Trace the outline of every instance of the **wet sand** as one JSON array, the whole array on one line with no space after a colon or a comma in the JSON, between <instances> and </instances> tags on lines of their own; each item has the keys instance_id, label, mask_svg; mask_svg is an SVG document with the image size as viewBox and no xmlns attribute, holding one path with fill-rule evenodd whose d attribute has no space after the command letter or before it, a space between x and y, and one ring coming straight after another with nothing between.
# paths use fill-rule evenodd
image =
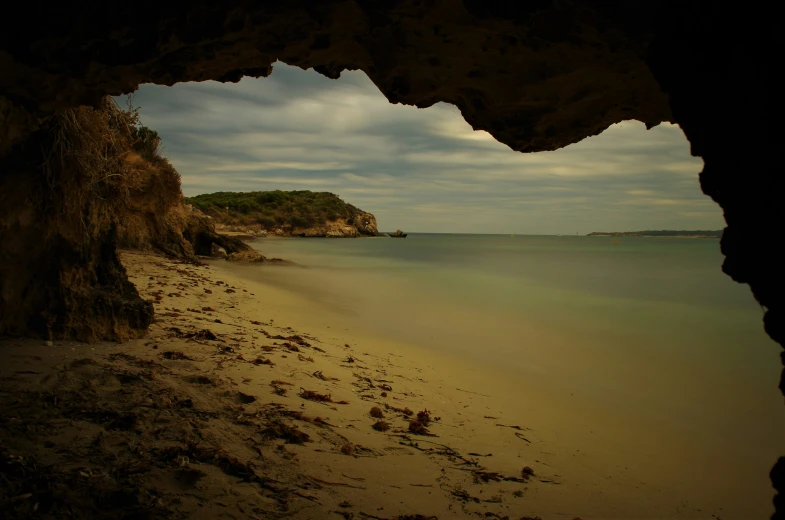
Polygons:
<instances>
[{"instance_id":1,"label":"wet sand","mask_svg":"<svg viewBox=\"0 0 785 520\"><path fill-rule=\"evenodd\" d=\"M538 390L536 386L459 358L376 337L289 291L241 278L234 267L223 262L194 266L126 250L122 259L142 296L155 301L157 319L147 337L122 344L88 345L57 340L52 347L35 340L1 340L4 363L0 370L0 469L10 482L0 493L0 511L17 516L60 517L70 508L93 509L95 517L218 518L492 518L592 519L597 518L759 518L770 513L767 501L756 511L736 507L738 494L767 494L766 474L757 481L736 482L727 477L727 491L720 497L716 485L704 486L700 477L708 471L727 471L720 460L715 468L685 468L676 474L670 461L678 457L679 439L641 430L631 439L625 419L609 412L600 429L586 411Z\"/></svg>"}]
</instances>

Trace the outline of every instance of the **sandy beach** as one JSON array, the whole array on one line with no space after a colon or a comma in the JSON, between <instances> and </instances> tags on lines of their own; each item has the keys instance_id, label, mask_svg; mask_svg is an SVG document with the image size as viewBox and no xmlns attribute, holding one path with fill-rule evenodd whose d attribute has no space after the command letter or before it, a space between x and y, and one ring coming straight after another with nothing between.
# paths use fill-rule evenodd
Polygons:
<instances>
[{"instance_id":1,"label":"sandy beach","mask_svg":"<svg viewBox=\"0 0 785 520\"><path fill-rule=\"evenodd\" d=\"M525 450L539 439L518 418L507 417L475 402L485 398L470 388L456 389L429 360L389 351L390 346L349 340L350 332L315 323L310 331L294 327L287 313L301 313L297 302L269 288L249 284L213 266L194 266L128 250L122 254L131 279L143 295L156 301L157 320L147 337L122 344L90 345L59 341L50 346L35 340L5 340L2 347L8 361L2 368L2 464L19 475L6 494L17 514L68 508L68 504L94 502L96 509L125 497L116 517L182 516L188 518L400 518L470 518L479 512L493 518L537 516L525 502L535 488L560 485L558 472Z\"/></svg>"},{"instance_id":2,"label":"sandy beach","mask_svg":"<svg viewBox=\"0 0 785 520\"><path fill-rule=\"evenodd\" d=\"M108 518L505 518L516 519L669 518L743 518L731 509L705 508L717 488L701 489L688 467L679 475L663 460L640 459L640 446L660 444L663 451L678 454L678 440L642 431L634 438L622 437L624 418L608 418L600 432L586 427L590 419L580 407L566 405L514 378L450 356L375 337L293 293L238 276L237 267L221 260L198 266L133 251L122 252L123 263L143 297L155 303L156 319L147 337L122 344L2 340L5 362L0 369L0 461L6 475L15 475L3 495L4 507L19 517L58 517L75 504ZM762 482L729 483L728 487L758 489ZM248 266L241 269L288 269L281 266Z\"/></svg>"}]
</instances>

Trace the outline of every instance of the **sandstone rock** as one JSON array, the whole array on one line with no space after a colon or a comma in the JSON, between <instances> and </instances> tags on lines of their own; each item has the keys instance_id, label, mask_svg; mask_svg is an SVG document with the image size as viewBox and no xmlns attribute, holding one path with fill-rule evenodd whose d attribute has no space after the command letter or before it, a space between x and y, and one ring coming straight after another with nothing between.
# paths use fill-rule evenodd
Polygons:
<instances>
[{"instance_id":1,"label":"sandstone rock","mask_svg":"<svg viewBox=\"0 0 785 520\"><path fill-rule=\"evenodd\" d=\"M248 251L236 252L230 254L226 257L228 261L236 262L255 263L263 263L266 259L263 255L255 251L249 250Z\"/></svg>"},{"instance_id":2,"label":"sandstone rock","mask_svg":"<svg viewBox=\"0 0 785 520\"><path fill-rule=\"evenodd\" d=\"M379 234L376 226L376 220L373 214L362 212L355 219L351 220L341 218L306 228L293 228L287 232L288 235L301 237L353 238L363 236L376 236Z\"/></svg>"}]
</instances>

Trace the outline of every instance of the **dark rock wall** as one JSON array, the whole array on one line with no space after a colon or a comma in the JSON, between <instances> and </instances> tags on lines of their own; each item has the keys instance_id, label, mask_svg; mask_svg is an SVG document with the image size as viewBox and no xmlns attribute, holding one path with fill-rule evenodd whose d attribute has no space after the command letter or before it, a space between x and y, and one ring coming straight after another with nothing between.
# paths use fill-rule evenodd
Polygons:
<instances>
[{"instance_id":1,"label":"dark rock wall","mask_svg":"<svg viewBox=\"0 0 785 520\"><path fill-rule=\"evenodd\" d=\"M441 100L457 105L474 128L487 130L514 149L522 151L552 150L576 142L621 120L636 119L652 124L672 120L668 103L640 55L652 33L637 26L649 12L634 12L615 21L596 9L592 2L527 2L524 9L492 8L501 2L445 1L319 1L292 0L285 2L191 2L186 12L160 4L149 10L137 3L113 5L113 9L82 7L42 12L36 7L4 20L6 31L0 31L0 132L0 142L4 148L20 140L41 121L60 109L79 103L97 103L102 95L130 92L143 82L166 84L202 80L237 81L244 75L267 76L275 60L314 69L329 77L337 77L343 69L363 69L391 102L427 107ZM619 28L630 19L635 41Z\"/></svg>"},{"instance_id":2,"label":"dark rock wall","mask_svg":"<svg viewBox=\"0 0 785 520\"><path fill-rule=\"evenodd\" d=\"M153 319L153 305L141 299L119 260L116 249L116 229L96 201L88 197L75 202L74 212L60 212L61 205L48 199L47 192L59 197L57 186L66 181L59 177L45 178L33 169L39 164L40 146L18 150L4 161L0 187L0 334L34 336L46 339L64 338L92 342L105 339L120 341L143 335Z\"/></svg>"},{"instance_id":3,"label":"dark rock wall","mask_svg":"<svg viewBox=\"0 0 785 520\"><path fill-rule=\"evenodd\" d=\"M781 61L783 42L776 38L775 24L780 27L784 16L781 7L754 3L742 9L728 4L681 5L674 2L659 20L662 34L649 49L647 61L663 89L668 93L674 118L683 129L691 144L692 154L704 158L704 168L700 175L701 189L722 207L727 226L721 240L721 251L726 256L721 269L735 281L749 284L753 294L764 310L764 326L768 336L785 347L785 257L781 243L785 233L785 211L782 200L785 195L785 178L774 154L782 141L782 132L774 124L782 112L782 98L774 93L776 63ZM785 518L785 458L780 458L770 475L776 491L774 519ZM778 388L785 394L785 369ZM785 352L781 352L782 360L785 365Z\"/></svg>"},{"instance_id":4,"label":"dark rock wall","mask_svg":"<svg viewBox=\"0 0 785 520\"><path fill-rule=\"evenodd\" d=\"M185 8L141 3L59 5L48 11L29 2L15 6L15 14L0 21L0 157L0 190L9 194L27 181L7 160L58 112L77 104L97 104L103 95L131 92L142 82L165 84L200 80L238 81L243 75L267 76L275 60L315 70L334 79L345 69L363 69L390 101L426 107L442 100L456 105L473 128L486 130L511 148L524 152L556 149L598 133L617 121L636 119L651 125L664 121L678 122L706 166L700 177L702 189L723 208L727 226L722 242L723 270L737 282L747 283L765 310L765 330L775 340L785 346L785 277L779 243L785 230L783 177L774 157L782 132L774 126L783 105L773 88L783 50L781 5L754 0L743 4L664 0L644 2L539 0L527 2L481 0L344 0L268 2L195 0ZM29 232L52 235L46 223L31 223L29 210L15 205L2 210L0 254L4 277L13 272L14 254L28 255L43 274L24 283L4 281L1 323L9 323L8 312L18 317L14 331L36 330L28 313L41 305L62 335L82 336L76 316L87 304L52 304L79 299L42 298L65 274L59 263L66 262L86 279L84 291L96 290L111 300L105 304L106 314L125 303L122 276L105 286L85 274L104 262L114 265L110 234L65 238L64 255L49 237L40 246L19 249L18 233ZM113 337L107 327L97 327L94 337ZM782 486L782 469L771 472L779 490ZM10 301L26 302L15 310Z\"/></svg>"},{"instance_id":5,"label":"dark rock wall","mask_svg":"<svg viewBox=\"0 0 785 520\"><path fill-rule=\"evenodd\" d=\"M670 97L674 116L690 141L692 154L704 158L704 168L700 175L701 189L722 207L727 225L721 241L721 248L724 255L723 271L736 281L749 284L756 299L765 310L764 324L766 332L781 345L785 345L785 259L780 242L785 235L785 213L782 202L785 191L785 182L773 152L780 142L774 123L776 114L782 113L782 102L772 91L777 73L772 65L780 60L783 44L775 40L764 19L772 23L783 18L774 7L745 10L715 5L709 10L711 18L693 8L675 7L667 18L660 22L669 30L651 46L647 59L659 82ZM780 387L785 394L785 371Z\"/></svg>"}]
</instances>

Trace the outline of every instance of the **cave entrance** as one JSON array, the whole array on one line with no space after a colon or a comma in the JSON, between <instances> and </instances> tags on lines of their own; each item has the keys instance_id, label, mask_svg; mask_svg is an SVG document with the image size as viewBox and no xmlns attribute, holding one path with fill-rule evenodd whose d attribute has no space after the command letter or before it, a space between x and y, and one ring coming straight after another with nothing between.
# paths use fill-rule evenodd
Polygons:
<instances>
[{"instance_id":1,"label":"cave entrance","mask_svg":"<svg viewBox=\"0 0 785 520\"><path fill-rule=\"evenodd\" d=\"M689 145L678 127L666 124L647 130L642 123L625 122L559 151L520 155L464 122L456 108L440 104L425 110L389 104L362 72L346 73L337 81L280 64L269 78L229 84L208 83L142 87L134 96L145 124L161 133L167 154L183 176L183 191L187 197L216 192L286 190L330 191L376 217L381 231L405 230L411 234L405 242L353 242L259 239L252 243L259 251L309 266L309 271L241 268L241 276L301 299L312 320L288 314L298 331L346 324L346 337L376 338L449 368L459 386L485 389L492 402L463 400L459 406L486 406L490 422L500 409L528 423L523 446L539 445L537 458L585 491L609 481L603 506L582 491L542 491L535 500L540 511L556 512L565 503L583 504L585 515L660 516L682 507L685 519L697 509L719 515L769 514L771 494L766 476L771 460L785 449L777 433L785 429L778 397L771 390L778 373L776 347L760 328L761 311L746 289L718 272L722 259L717 238L584 236L597 231L716 230L724 226L720 208L700 192L697 175L703 162L689 155ZM212 207L218 220L222 209L240 219L230 225L281 225L257 220L254 207ZM522 447L509 452L526 459Z\"/></svg>"}]
</instances>

